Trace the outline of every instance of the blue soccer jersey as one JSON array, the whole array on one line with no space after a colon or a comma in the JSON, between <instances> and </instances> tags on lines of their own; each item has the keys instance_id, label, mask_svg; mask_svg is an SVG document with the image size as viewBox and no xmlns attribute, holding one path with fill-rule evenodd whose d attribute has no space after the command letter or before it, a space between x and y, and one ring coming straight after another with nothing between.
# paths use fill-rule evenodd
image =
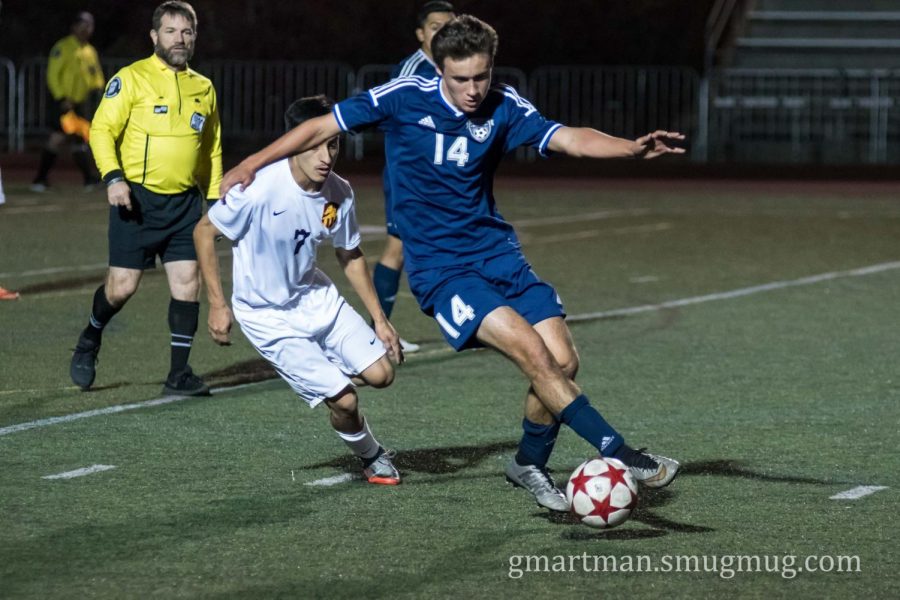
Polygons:
<instances>
[{"instance_id":1,"label":"blue soccer jersey","mask_svg":"<svg viewBox=\"0 0 900 600\"><path fill-rule=\"evenodd\" d=\"M430 80L415 76L394 80L336 104L332 112L343 131L354 131L378 124L385 132L386 170L392 195L394 219L403 240L408 272L469 263L519 248L520 244L511 225L499 215L493 195L493 177L499 162L504 154L524 144L534 147L543 155L553 134L561 125L546 119L510 86L493 85L476 113L465 114L452 105L440 88L440 78Z\"/></svg>"},{"instance_id":2,"label":"blue soccer jersey","mask_svg":"<svg viewBox=\"0 0 900 600\"><path fill-rule=\"evenodd\" d=\"M438 76L435 64L420 47L416 52L402 60L391 72L391 79L402 77L417 76L427 79L432 79ZM393 214L393 195L390 184L390 179L386 167L383 174L383 191L384 195L386 228L388 234L402 239Z\"/></svg>"},{"instance_id":3,"label":"blue soccer jersey","mask_svg":"<svg viewBox=\"0 0 900 600\"><path fill-rule=\"evenodd\" d=\"M393 70L390 75L391 79L416 75L427 79L431 79L438 76L435 63L426 54L421 48L414 53L400 62Z\"/></svg>"}]
</instances>

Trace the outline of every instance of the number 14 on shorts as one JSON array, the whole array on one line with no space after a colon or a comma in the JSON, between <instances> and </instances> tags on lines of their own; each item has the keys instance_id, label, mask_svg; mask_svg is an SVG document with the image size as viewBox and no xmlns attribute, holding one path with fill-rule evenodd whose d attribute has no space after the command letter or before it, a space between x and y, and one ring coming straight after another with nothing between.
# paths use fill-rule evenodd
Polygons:
<instances>
[{"instance_id":1,"label":"number 14 on shorts","mask_svg":"<svg viewBox=\"0 0 900 600\"><path fill-rule=\"evenodd\" d=\"M472 307L464 302L459 295L454 295L451 299L451 311L453 320L457 326L462 326L467 321L475 318L475 313Z\"/></svg>"},{"instance_id":2,"label":"number 14 on shorts","mask_svg":"<svg viewBox=\"0 0 900 600\"><path fill-rule=\"evenodd\" d=\"M464 329L464 325L469 321L474 320L476 315L472 306L468 304L458 295L453 295L450 300L450 320L446 319L441 312L436 312L434 316L436 320L448 338L448 341L458 350L457 341L465 342L470 337L468 333L461 338L461 331L456 328ZM452 320L454 324L449 321Z\"/></svg>"}]
</instances>

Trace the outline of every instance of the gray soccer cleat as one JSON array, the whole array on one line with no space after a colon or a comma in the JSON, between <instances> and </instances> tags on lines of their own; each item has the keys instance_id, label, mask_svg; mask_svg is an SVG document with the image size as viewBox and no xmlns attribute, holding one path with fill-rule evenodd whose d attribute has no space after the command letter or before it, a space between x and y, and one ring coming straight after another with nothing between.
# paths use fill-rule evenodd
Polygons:
<instances>
[{"instance_id":1,"label":"gray soccer cleat","mask_svg":"<svg viewBox=\"0 0 900 600\"><path fill-rule=\"evenodd\" d=\"M399 471L393 464L392 459L396 455L395 451L382 449L381 454L367 467L363 471L364 475L369 483L384 485L398 485L401 481L401 477Z\"/></svg>"},{"instance_id":2,"label":"gray soccer cleat","mask_svg":"<svg viewBox=\"0 0 900 600\"><path fill-rule=\"evenodd\" d=\"M629 466L629 470L636 481L645 486L651 488L662 488L669 484L676 476L680 466L679 462L673 459L639 450L645 459L641 461L642 465L633 465Z\"/></svg>"},{"instance_id":3,"label":"gray soccer cleat","mask_svg":"<svg viewBox=\"0 0 900 600\"><path fill-rule=\"evenodd\" d=\"M564 512L569 511L570 506L564 493L559 490L548 473L534 465L519 465L514 457L507 466L505 472L507 481L517 487L521 487L532 493L538 505L553 511Z\"/></svg>"}]
</instances>

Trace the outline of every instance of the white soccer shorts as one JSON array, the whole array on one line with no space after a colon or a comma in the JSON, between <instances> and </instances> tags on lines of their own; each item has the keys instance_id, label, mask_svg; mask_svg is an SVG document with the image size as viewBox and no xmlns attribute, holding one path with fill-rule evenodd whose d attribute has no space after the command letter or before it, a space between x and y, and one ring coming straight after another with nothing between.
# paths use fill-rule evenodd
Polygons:
<instances>
[{"instance_id":1,"label":"white soccer shorts","mask_svg":"<svg viewBox=\"0 0 900 600\"><path fill-rule=\"evenodd\" d=\"M386 351L372 329L356 311L340 296L335 287L331 286L309 290L296 305L289 308L250 308L237 302L233 302L233 312L244 334L254 347L276 370L298 395L312 407L336 395L352 383L350 377L361 373L385 355Z\"/></svg>"}]
</instances>

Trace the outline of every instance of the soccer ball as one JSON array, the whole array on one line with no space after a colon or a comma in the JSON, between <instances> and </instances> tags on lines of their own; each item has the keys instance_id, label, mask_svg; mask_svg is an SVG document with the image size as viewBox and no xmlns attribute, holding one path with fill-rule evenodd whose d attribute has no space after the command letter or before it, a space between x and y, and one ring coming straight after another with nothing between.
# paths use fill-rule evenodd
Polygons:
<instances>
[{"instance_id":1,"label":"soccer ball","mask_svg":"<svg viewBox=\"0 0 900 600\"><path fill-rule=\"evenodd\" d=\"M566 494L573 513L586 525L597 528L609 528L617 526L626 521L637 504L637 484L626 466L619 460L612 458L595 457L584 462L572 474L567 485Z\"/></svg>"}]
</instances>

